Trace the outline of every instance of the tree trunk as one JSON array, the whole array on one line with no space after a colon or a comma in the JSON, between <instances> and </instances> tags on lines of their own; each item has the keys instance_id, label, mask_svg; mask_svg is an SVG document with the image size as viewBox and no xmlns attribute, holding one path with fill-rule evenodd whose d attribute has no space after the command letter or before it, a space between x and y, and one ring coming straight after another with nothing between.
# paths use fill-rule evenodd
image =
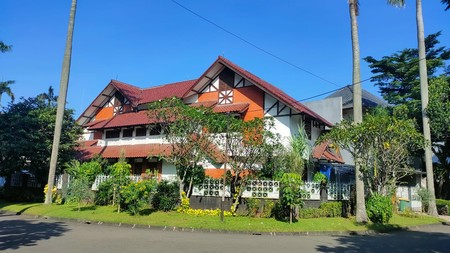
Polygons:
<instances>
[{"instance_id":1,"label":"tree trunk","mask_svg":"<svg viewBox=\"0 0 450 253\"><path fill-rule=\"evenodd\" d=\"M359 40L358 35L357 12L357 0L349 0L349 5L351 21L351 37L352 41L353 63L353 76L352 80L353 90L353 116L355 124L362 122L362 103L360 77L360 59ZM359 223L364 223L368 221L365 205L364 188L363 176L361 171L360 160L356 158L355 163L355 176L356 198L356 221Z\"/></svg>"},{"instance_id":2,"label":"tree trunk","mask_svg":"<svg viewBox=\"0 0 450 253\"><path fill-rule=\"evenodd\" d=\"M65 108L69 77L70 75L71 56L72 50L72 42L76 10L77 0L72 0L66 43L60 82L60 92L58 98L57 109L57 113L55 123L54 137L53 141L50 164L48 180L48 190L53 188L58 157L59 144L60 140ZM52 204L52 194L51 190L46 193L45 204Z\"/></svg>"},{"instance_id":3,"label":"tree trunk","mask_svg":"<svg viewBox=\"0 0 450 253\"><path fill-rule=\"evenodd\" d=\"M426 169L427 181L427 188L430 194L428 213L429 215L438 216L435 199L434 180L432 161L431 138L429 119L426 110L428 103L428 80L427 75L426 56L425 51L424 28L422 10L422 0L416 0L416 11L417 31L417 35L419 54L419 65L420 79L421 101L422 116L423 126L423 132L427 145L425 148L425 157L424 155Z\"/></svg>"}]
</instances>

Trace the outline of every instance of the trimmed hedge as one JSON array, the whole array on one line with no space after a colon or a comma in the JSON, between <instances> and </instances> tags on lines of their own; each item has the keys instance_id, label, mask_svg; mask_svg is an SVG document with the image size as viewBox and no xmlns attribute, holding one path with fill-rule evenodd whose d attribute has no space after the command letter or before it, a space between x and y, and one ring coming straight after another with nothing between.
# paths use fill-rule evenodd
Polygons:
<instances>
[{"instance_id":1,"label":"trimmed hedge","mask_svg":"<svg viewBox=\"0 0 450 253\"><path fill-rule=\"evenodd\" d=\"M328 201L330 202L325 202L320 205L319 208L303 208L299 210L299 215L298 213L299 218L311 218L332 217L341 217L342 215L342 204L341 202L333 201Z\"/></svg>"}]
</instances>

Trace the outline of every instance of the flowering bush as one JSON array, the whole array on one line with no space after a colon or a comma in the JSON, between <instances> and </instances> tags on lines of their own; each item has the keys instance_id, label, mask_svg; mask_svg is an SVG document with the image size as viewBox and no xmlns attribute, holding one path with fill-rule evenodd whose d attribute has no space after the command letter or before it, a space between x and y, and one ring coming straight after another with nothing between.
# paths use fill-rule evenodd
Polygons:
<instances>
[{"instance_id":1,"label":"flowering bush","mask_svg":"<svg viewBox=\"0 0 450 253\"><path fill-rule=\"evenodd\" d=\"M52 202L55 203L61 204L62 202L62 198L60 194L58 194L57 189L57 188L55 185L52 190ZM48 184L46 184L44 188L44 197L47 194L48 190Z\"/></svg>"},{"instance_id":2,"label":"flowering bush","mask_svg":"<svg viewBox=\"0 0 450 253\"><path fill-rule=\"evenodd\" d=\"M185 192L182 192L182 197L180 206L177 208L177 212L182 213L183 213L194 216L218 216L222 213L220 209L209 210L209 209L204 210L200 209L194 209L190 208L190 202L188 197L187 197ZM232 212L226 211L224 211L224 216L229 217L229 216L233 216Z\"/></svg>"},{"instance_id":3,"label":"flowering bush","mask_svg":"<svg viewBox=\"0 0 450 253\"><path fill-rule=\"evenodd\" d=\"M139 214L139 212L149 205L149 200L150 194L156 190L156 180L142 180L144 181L134 182L122 188L120 192L123 198L122 199L123 203L121 205L122 208L127 211L133 215Z\"/></svg>"}]
</instances>

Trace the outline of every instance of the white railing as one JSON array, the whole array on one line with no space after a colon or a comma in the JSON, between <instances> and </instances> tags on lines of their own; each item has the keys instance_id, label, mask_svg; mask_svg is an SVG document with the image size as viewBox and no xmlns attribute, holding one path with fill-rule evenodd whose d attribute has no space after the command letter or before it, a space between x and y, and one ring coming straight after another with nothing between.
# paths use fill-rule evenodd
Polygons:
<instances>
[{"instance_id":1,"label":"white railing","mask_svg":"<svg viewBox=\"0 0 450 253\"><path fill-rule=\"evenodd\" d=\"M91 189L95 191L98 190L99 185L103 182L107 181L108 180L112 177L111 176L103 175L98 175L95 180L93 184ZM63 175L58 175L55 179L55 185L57 188L58 189L62 189L62 179ZM142 179L141 175L131 175L127 177L133 182L137 182L142 180ZM70 176L68 176L68 184L70 184Z\"/></svg>"},{"instance_id":2,"label":"white railing","mask_svg":"<svg viewBox=\"0 0 450 253\"><path fill-rule=\"evenodd\" d=\"M98 175L95 180L93 184L91 189L95 191L98 190L99 185L104 182L110 179L111 177L112 176L102 175ZM138 182L142 180L142 179L141 175L129 175L131 176L126 176L133 182Z\"/></svg>"}]
</instances>

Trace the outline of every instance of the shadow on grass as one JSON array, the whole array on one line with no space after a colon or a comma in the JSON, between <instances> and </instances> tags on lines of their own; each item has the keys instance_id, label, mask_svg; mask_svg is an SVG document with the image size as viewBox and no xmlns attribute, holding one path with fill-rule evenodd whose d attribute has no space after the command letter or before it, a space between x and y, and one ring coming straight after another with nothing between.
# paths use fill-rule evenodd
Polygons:
<instances>
[{"instance_id":1,"label":"shadow on grass","mask_svg":"<svg viewBox=\"0 0 450 253\"><path fill-rule=\"evenodd\" d=\"M91 205L89 206L74 207L72 210L73 211L78 211L76 212L81 211L79 212L86 211L93 211L97 209L97 206L95 205Z\"/></svg>"},{"instance_id":2,"label":"shadow on grass","mask_svg":"<svg viewBox=\"0 0 450 253\"><path fill-rule=\"evenodd\" d=\"M390 224L371 223L371 224L366 225L369 230L372 230L380 233L384 233L396 231L406 230L405 228L398 225Z\"/></svg>"},{"instance_id":3,"label":"shadow on grass","mask_svg":"<svg viewBox=\"0 0 450 253\"><path fill-rule=\"evenodd\" d=\"M152 208L146 208L148 209L144 209L139 212L139 215L143 216L147 216L153 214L155 212L157 212L157 210Z\"/></svg>"}]
</instances>

